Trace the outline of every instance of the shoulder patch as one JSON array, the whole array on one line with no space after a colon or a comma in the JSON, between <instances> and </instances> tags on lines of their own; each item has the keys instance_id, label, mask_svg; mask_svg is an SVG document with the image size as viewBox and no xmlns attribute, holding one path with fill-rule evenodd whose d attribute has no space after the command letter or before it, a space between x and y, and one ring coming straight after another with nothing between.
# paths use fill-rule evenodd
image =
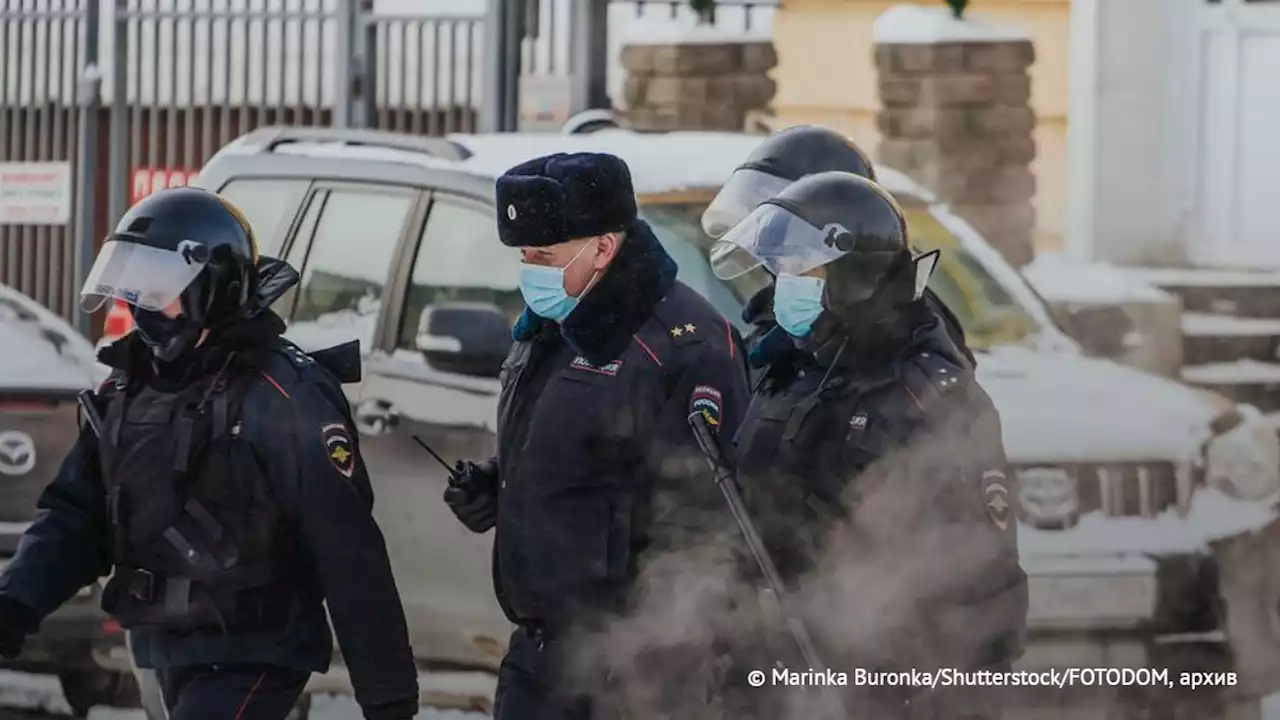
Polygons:
<instances>
[{"instance_id":1,"label":"shoulder patch","mask_svg":"<svg viewBox=\"0 0 1280 720\"><path fill-rule=\"evenodd\" d=\"M346 478L351 478L354 472L356 461L356 455L350 432L343 423L333 423L322 427L320 432L326 455L335 469Z\"/></svg>"},{"instance_id":2,"label":"shoulder patch","mask_svg":"<svg viewBox=\"0 0 1280 720\"><path fill-rule=\"evenodd\" d=\"M713 429L718 428L721 422L723 401L721 391L711 385L699 385L694 387L691 394L689 413L700 413L711 427Z\"/></svg>"},{"instance_id":3,"label":"shoulder patch","mask_svg":"<svg viewBox=\"0 0 1280 720\"><path fill-rule=\"evenodd\" d=\"M999 529L1003 531L1008 529L1013 512L1008 486L1005 473L999 470L988 470L982 473L980 484L981 490L981 500L988 519Z\"/></svg>"}]
</instances>

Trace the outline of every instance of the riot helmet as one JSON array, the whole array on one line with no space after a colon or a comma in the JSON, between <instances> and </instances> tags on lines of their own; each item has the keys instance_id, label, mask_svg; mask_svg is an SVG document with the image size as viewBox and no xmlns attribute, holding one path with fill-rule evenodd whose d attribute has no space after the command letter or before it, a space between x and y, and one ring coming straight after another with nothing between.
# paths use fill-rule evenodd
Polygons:
<instances>
[{"instance_id":1,"label":"riot helmet","mask_svg":"<svg viewBox=\"0 0 1280 720\"><path fill-rule=\"evenodd\" d=\"M741 221L762 202L778 194L791 183L811 174L830 171L848 172L872 180L876 179L871 161L851 140L839 133L824 127L804 125L785 129L765 139L733 173L702 215L702 227L709 236L716 238Z\"/></svg>"},{"instance_id":2,"label":"riot helmet","mask_svg":"<svg viewBox=\"0 0 1280 720\"><path fill-rule=\"evenodd\" d=\"M93 313L111 298L128 303L141 338L159 360L172 361L197 344L204 330L215 331L247 317L256 307L259 279L257 267L259 258L255 236L243 213L226 199L206 190L186 187L160 191L144 199L127 211L105 242L81 290L81 308ZM176 300L181 305L176 318L164 313Z\"/></svg>"},{"instance_id":3,"label":"riot helmet","mask_svg":"<svg viewBox=\"0 0 1280 720\"><path fill-rule=\"evenodd\" d=\"M793 335L802 336L821 310L831 314L847 328L866 325L871 319L918 300L937 261L937 251L915 257L910 249L906 223L900 207L890 194L871 180L847 172L825 172L805 177L762 203L714 244L710 254L713 271L721 279L730 280L762 266L779 279L774 312L780 325ZM803 315L803 309L790 310L797 293L808 294L807 302L814 312L806 320L788 320L788 314Z\"/></svg>"}]
</instances>

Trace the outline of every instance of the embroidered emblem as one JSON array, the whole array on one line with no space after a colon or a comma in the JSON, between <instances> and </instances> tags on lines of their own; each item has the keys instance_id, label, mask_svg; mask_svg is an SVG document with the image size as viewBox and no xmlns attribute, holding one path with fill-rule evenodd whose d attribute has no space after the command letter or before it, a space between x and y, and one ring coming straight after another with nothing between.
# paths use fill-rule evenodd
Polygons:
<instances>
[{"instance_id":1,"label":"embroidered emblem","mask_svg":"<svg viewBox=\"0 0 1280 720\"><path fill-rule=\"evenodd\" d=\"M339 422L321 427L321 434L327 456L331 463L344 477L352 478L357 460L347 427Z\"/></svg>"},{"instance_id":2,"label":"embroidered emblem","mask_svg":"<svg viewBox=\"0 0 1280 720\"><path fill-rule=\"evenodd\" d=\"M516 209L513 204L509 204L506 209L506 213L509 220L515 220L517 217L517 213Z\"/></svg>"},{"instance_id":3,"label":"embroidered emblem","mask_svg":"<svg viewBox=\"0 0 1280 720\"><path fill-rule=\"evenodd\" d=\"M699 412L713 429L718 428L721 422L722 410L722 394L718 389L707 385L699 385L694 388L691 394L690 405L690 413Z\"/></svg>"},{"instance_id":4,"label":"embroidered emblem","mask_svg":"<svg viewBox=\"0 0 1280 720\"><path fill-rule=\"evenodd\" d=\"M849 430L858 432L866 430L869 420L868 415L864 412L858 412L853 415L848 424Z\"/></svg>"},{"instance_id":5,"label":"embroidered emblem","mask_svg":"<svg viewBox=\"0 0 1280 720\"><path fill-rule=\"evenodd\" d=\"M1009 528L1012 507L1009 500L1010 496L1004 472L997 470L988 470L983 473L981 482L982 498L986 514L993 524L1003 531Z\"/></svg>"},{"instance_id":6,"label":"embroidered emblem","mask_svg":"<svg viewBox=\"0 0 1280 720\"><path fill-rule=\"evenodd\" d=\"M595 366L581 356L576 356L571 363L571 368L581 370L592 372L608 376L616 376L618 373L622 364L622 360L615 360L614 362L601 366Z\"/></svg>"}]
</instances>

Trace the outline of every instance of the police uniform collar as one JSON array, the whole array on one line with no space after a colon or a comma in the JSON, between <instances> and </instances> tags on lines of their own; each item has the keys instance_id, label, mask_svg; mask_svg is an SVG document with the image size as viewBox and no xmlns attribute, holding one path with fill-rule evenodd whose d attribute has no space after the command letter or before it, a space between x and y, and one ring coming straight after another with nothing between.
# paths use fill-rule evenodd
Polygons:
<instances>
[{"instance_id":1,"label":"police uniform collar","mask_svg":"<svg viewBox=\"0 0 1280 720\"><path fill-rule=\"evenodd\" d=\"M677 265L644 221L636 221L627 232L627 239L620 245L617 255L596 284L582 298L578 305L559 327L561 335L576 353L595 365L605 365L619 358L632 342L632 337L652 315L658 303L669 293L675 282ZM551 323L534 315L527 307L513 329L513 337L518 341L530 340Z\"/></svg>"}]
</instances>

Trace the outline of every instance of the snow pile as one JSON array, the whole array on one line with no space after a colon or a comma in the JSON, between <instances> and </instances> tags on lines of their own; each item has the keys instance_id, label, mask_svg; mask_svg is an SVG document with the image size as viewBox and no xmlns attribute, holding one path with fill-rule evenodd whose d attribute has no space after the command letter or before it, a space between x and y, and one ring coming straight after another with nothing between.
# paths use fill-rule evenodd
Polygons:
<instances>
[{"instance_id":1,"label":"snow pile","mask_svg":"<svg viewBox=\"0 0 1280 720\"><path fill-rule=\"evenodd\" d=\"M1129 272L1156 286L1215 287L1280 287L1280 271L1248 270L1220 270L1189 268L1134 268Z\"/></svg>"},{"instance_id":2,"label":"snow pile","mask_svg":"<svg viewBox=\"0 0 1280 720\"><path fill-rule=\"evenodd\" d=\"M1041 530L1019 525L1019 550L1028 571L1039 566L1040 558L1080 558L1093 555L1101 562L1118 555L1157 555L1191 553L1206 550L1210 542L1258 530L1277 519L1276 497L1261 502L1235 500L1215 489L1201 487L1194 496L1188 517L1181 517L1171 508L1155 518L1126 517L1109 518L1096 511L1082 516L1078 525L1069 530Z\"/></svg>"},{"instance_id":3,"label":"snow pile","mask_svg":"<svg viewBox=\"0 0 1280 720\"><path fill-rule=\"evenodd\" d=\"M1166 460L1180 463L1194 460L1218 410L1209 400L1181 384L1108 361L1091 359L1072 353L1036 352L1022 347L997 347L979 359L978 378L1001 414L1005 447L1013 463L1117 462L1143 460Z\"/></svg>"},{"instance_id":4,"label":"snow pile","mask_svg":"<svg viewBox=\"0 0 1280 720\"><path fill-rule=\"evenodd\" d=\"M1201 313L1182 313L1182 330L1184 335L1198 337L1251 337L1280 335L1280 319L1264 318L1251 318Z\"/></svg>"},{"instance_id":5,"label":"snow pile","mask_svg":"<svg viewBox=\"0 0 1280 720\"><path fill-rule=\"evenodd\" d=\"M628 24L623 35L624 43L628 45L673 45L747 43L769 42L772 38L771 27L754 27L743 30L733 30L717 25L690 25L670 20L661 20L649 18L637 18Z\"/></svg>"},{"instance_id":6,"label":"snow pile","mask_svg":"<svg viewBox=\"0 0 1280 720\"><path fill-rule=\"evenodd\" d=\"M958 21L947 7L924 7L908 4L894 5L879 16L873 26L873 39L878 44L926 44L952 42L974 43L1029 40L1029 34L1019 30L978 21L971 18Z\"/></svg>"},{"instance_id":7,"label":"snow pile","mask_svg":"<svg viewBox=\"0 0 1280 720\"><path fill-rule=\"evenodd\" d=\"M1263 384L1280 383L1280 365L1262 362L1252 359L1244 359L1233 362L1212 363L1186 367L1181 371L1181 377L1185 382L1204 385Z\"/></svg>"},{"instance_id":8,"label":"snow pile","mask_svg":"<svg viewBox=\"0 0 1280 720\"><path fill-rule=\"evenodd\" d=\"M1172 302L1175 298L1129 271L1106 264L1079 262L1055 253L1038 254L1033 262L1023 269L1023 275L1043 297L1050 301L1088 304L1155 303Z\"/></svg>"}]
</instances>

